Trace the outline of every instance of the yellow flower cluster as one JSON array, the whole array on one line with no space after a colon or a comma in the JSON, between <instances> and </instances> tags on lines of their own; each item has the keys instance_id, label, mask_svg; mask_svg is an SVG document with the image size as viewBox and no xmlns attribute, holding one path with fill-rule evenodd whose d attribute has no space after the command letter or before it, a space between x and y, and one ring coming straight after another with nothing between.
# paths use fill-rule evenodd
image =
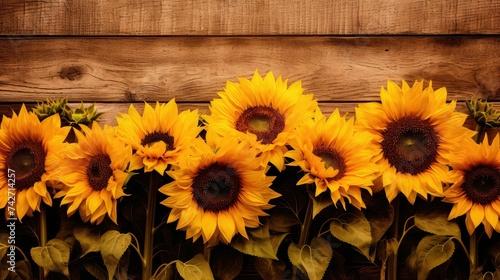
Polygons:
<instances>
[{"instance_id":1,"label":"yellow flower cluster","mask_svg":"<svg viewBox=\"0 0 500 280\"><path fill-rule=\"evenodd\" d=\"M256 228L280 194L271 186L275 177L268 174L271 167L279 172L290 166L300 167L302 173L297 179L297 185L307 185L315 197L327 194L334 206L350 204L359 209L366 207L361 194L384 190L388 200L392 202L401 192L412 205L417 198L444 197L443 201L454 204L449 219L466 214L467 228L471 234L481 222L490 237L493 230L500 231L500 157L498 136L491 145L473 143L474 132L463 126L467 115L455 111L456 101L448 102L445 88L434 91L431 82L425 89L422 80L410 86L404 80L401 87L390 81L380 94L381 102L359 104L355 109L355 117L348 118L336 110L328 116L322 113L313 95L304 93L300 82L291 84L270 72L263 77L256 71L251 79L240 78L238 82L227 82L226 86L209 105L210 114L200 116L197 110L179 111L174 99L165 104L157 102L155 108L145 102L142 116L132 104L127 112L117 117L118 126L80 125L80 130L75 129L76 142L64 142L71 128L62 126L57 114L41 121L23 106L19 114L3 118L0 130L0 208L6 208L10 191L17 195L16 214L19 219L40 210L41 201L48 205L52 205L52 198L62 198L61 205L67 205L68 216L78 211L83 221L100 224L107 216L117 224L117 202L126 195L126 184L133 171L152 172L171 178L171 182L157 189L168 197L160 203L171 209L167 222L177 222L177 229L186 230L186 238L203 238L204 243L229 243L238 234L248 239L247 228ZM16 170L16 185L9 184L8 170Z\"/></svg>"}]
</instances>

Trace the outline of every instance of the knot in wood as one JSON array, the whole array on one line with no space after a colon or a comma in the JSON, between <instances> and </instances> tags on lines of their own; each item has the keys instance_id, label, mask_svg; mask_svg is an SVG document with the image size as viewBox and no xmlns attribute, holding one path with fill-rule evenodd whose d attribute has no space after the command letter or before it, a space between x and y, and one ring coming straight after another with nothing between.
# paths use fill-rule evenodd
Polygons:
<instances>
[{"instance_id":1,"label":"knot in wood","mask_svg":"<svg viewBox=\"0 0 500 280\"><path fill-rule=\"evenodd\" d=\"M71 81L75 80L79 78L80 78L83 73L83 68L79 66L71 66L69 67L65 67L61 70L59 74L62 79L67 79Z\"/></svg>"}]
</instances>

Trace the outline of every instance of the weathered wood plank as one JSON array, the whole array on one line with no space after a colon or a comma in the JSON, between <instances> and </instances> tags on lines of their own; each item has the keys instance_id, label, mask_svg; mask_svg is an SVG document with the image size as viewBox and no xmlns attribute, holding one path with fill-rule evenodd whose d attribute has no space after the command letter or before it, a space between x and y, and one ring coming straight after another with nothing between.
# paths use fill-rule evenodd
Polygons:
<instances>
[{"instance_id":1,"label":"weathered wood plank","mask_svg":"<svg viewBox=\"0 0 500 280\"><path fill-rule=\"evenodd\" d=\"M258 1L236 0L184 0L180 1L126 0L107 1L101 0L81 0L67 1L61 0L43 1L21 0L0 0L0 34L7 35L266 35L287 34L291 35L308 34L318 35L353 34L497 34L500 30L500 2L496 0L451 0L437 1L415 0L312 0L308 1L294 0L264 0Z\"/></svg>"},{"instance_id":2,"label":"weathered wood plank","mask_svg":"<svg viewBox=\"0 0 500 280\"><path fill-rule=\"evenodd\" d=\"M271 71L288 79L290 83L301 80L306 92L311 92L321 101L364 101L377 100L380 87L386 85L387 79L412 81L420 79L432 79L435 88L447 86L450 99L469 99L471 95L494 99L500 96L500 36L435 36L315 37L285 36L265 37L125 37L103 38L73 37L66 38L0 39L0 102L31 102L54 98L67 97L70 101L105 102L165 101L175 97L178 101L193 102L207 102L223 89L227 80L236 81L238 76L250 78L256 68L263 74Z\"/></svg>"},{"instance_id":3,"label":"weathered wood plank","mask_svg":"<svg viewBox=\"0 0 500 280\"><path fill-rule=\"evenodd\" d=\"M121 113L127 113L130 105L131 104L142 114L144 103L92 103L95 104L99 112L104 112L99 122L102 124L117 125L116 118ZM342 115L347 114L348 119L349 118L354 116L354 109L359 103L349 102L347 103L320 103L320 107L323 113L327 115L331 114L337 108ZM209 103L177 103L180 111L189 109L191 110L198 109L200 114L209 114ZM3 116L11 117L13 111L18 113L22 105L19 103L14 103L12 104L0 104L0 122ZM460 112L468 113L467 109L464 102L458 102L456 110ZM471 129L475 129L475 122L470 116L467 120L465 125ZM494 102L493 107L500 111L500 102ZM31 103L25 103L29 110L37 104ZM68 104L73 108L80 105L72 103ZM83 103L87 106L91 104L89 103Z\"/></svg>"}]
</instances>

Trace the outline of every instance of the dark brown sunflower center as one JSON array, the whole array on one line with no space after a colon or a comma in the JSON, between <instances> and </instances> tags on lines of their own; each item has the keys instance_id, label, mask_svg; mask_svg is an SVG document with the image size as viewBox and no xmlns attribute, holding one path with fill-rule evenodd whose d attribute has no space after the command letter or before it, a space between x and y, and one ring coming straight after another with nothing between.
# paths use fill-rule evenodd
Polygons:
<instances>
[{"instance_id":1,"label":"dark brown sunflower center","mask_svg":"<svg viewBox=\"0 0 500 280\"><path fill-rule=\"evenodd\" d=\"M257 135L257 139L262 141L263 144L268 144L272 143L280 132L282 132L285 126L285 118L279 111L271 107L263 106L248 107L239 117L235 124L236 130L243 132L249 132Z\"/></svg>"},{"instance_id":2,"label":"dark brown sunflower center","mask_svg":"<svg viewBox=\"0 0 500 280\"><path fill-rule=\"evenodd\" d=\"M478 203L485 205L489 204L500 197L500 170L499 170L492 166L477 166L466 172L465 171L464 181L461 187L464 191L469 199L473 202Z\"/></svg>"},{"instance_id":3,"label":"dark brown sunflower center","mask_svg":"<svg viewBox=\"0 0 500 280\"><path fill-rule=\"evenodd\" d=\"M346 170L346 166L343 157L340 156L339 153L334 150L327 147L319 146L313 150L314 155L315 155L321 158L324 163L326 169L327 168L331 167L334 169L339 171L332 179L332 180L336 180L341 179L344 175Z\"/></svg>"},{"instance_id":4,"label":"dark brown sunflower center","mask_svg":"<svg viewBox=\"0 0 500 280\"><path fill-rule=\"evenodd\" d=\"M5 172L9 169L14 170L16 177L14 187L20 191L32 187L36 182L40 181L42 176L45 172L45 160L46 154L41 142L37 142L25 141L26 142L17 143L7 156L6 161L7 168Z\"/></svg>"},{"instance_id":5,"label":"dark brown sunflower center","mask_svg":"<svg viewBox=\"0 0 500 280\"><path fill-rule=\"evenodd\" d=\"M235 169L227 165L215 163L208 167L199 171L197 176L193 179L193 193L195 201L206 211L219 212L227 209L237 201L241 186L240 178Z\"/></svg>"},{"instance_id":6,"label":"dark brown sunflower center","mask_svg":"<svg viewBox=\"0 0 500 280\"><path fill-rule=\"evenodd\" d=\"M90 161L87 167L87 176L89 185L96 191L106 188L108 184L109 178L113 175L113 171L110 166L111 161L108 155L102 154L98 154L100 155L93 156Z\"/></svg>"},{"instance_id":7,"label":"dark brown sunflower center","mask_svg":"<svg viewBox=\"0 0 500 280\"><path fill-rule=\"evenodd\" d=\"M406 116L390 123L382 134L383 138L381 145L385 156L391 165L395 167L398 172L403 173L408 173L412 175L418 174L427 170L436 159L439 139L434 129L428 120L422 120L421 118L413 116Z\"/></svg>"},{"instance_id":8,"label":"dark brown sunflower center","mask_svg":"<svg viewBox=\"0 0 500 280\"><path fill-rule=\"evenodd\" d=\"M174 146L174 138L167 133L163 132L154 132L147 135L142 139L141 144L141 145L145 146L147 145L149 146L157 142L162 141L166 144L167 150L173 150Z\"/></svg>"}]
</instances>

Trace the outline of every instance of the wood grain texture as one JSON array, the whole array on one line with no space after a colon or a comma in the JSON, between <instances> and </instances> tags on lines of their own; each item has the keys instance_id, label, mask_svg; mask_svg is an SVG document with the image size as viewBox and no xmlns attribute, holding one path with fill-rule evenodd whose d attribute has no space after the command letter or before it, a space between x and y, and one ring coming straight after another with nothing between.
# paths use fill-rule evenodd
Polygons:
<instances>
[{"instance_id":1,"label":"wood grain texture","mask_svg":"<svg viewBox=\"0 0 500 280\"><path fill-rule=\"evenodd\" d=\"M492 100L500 97L500 37L444 36L321 37L274 37L161 37L73 38L3 39L0 43L0 102L13 102L40 101L50 98L66 97L71 101L106 102L167 101L174 97L180 102L207 102L223 89L227 80L236 81L239 76L250 78L257 68L263 76L268 70L289 80L289 84L301 80L306 93L313 93L321 101L365 101L378 100L379 90L390 79L397 81L404 79L411 83L416 80L431 79L435 88L445 86L448 90L450 99L468 99L473 95Z\"/></svg>"},{"instance_id":2,"label":"wood grain texture","mask_svg":"<svg viewBox=\"0 0 500 280\"><path fill-rule=\"evenodd\" d=\"M84 103L85 107L94 104L99 112L104 112L98 123L111 125L113 126L117 125L116 118L121 113L127 113L130 105L132 105L137 109L140 114L142 114L145 103ZM322 111L326 115L330 115L334 110L338 109L341 115L347 114L347 118L351 118L355 115L354 111L358 103L348 102L346 103L320 103L319 105ZM178 103L179 111L188 110L197 110L201 114L210 114L209 103L188 103ZM13 112L19 112L22 105L21 103L14 103L12 104L0 104L0 122L3 116L11 117ZM467 109L464 102L457 103L456 111L464 113L468 113ZM469 116L465 124L465 125L471 129L475 129L475 121ZM33 103L25 103L29 111L37 104ZM79 107L80 103L70 103L69 106L73 108ZM500 110L500 103L494 103L494 108Z\"/></svg>"},{"instance_id":3,"label":"wood grain texture","mask_svg":"<svg viewBox=\"0 0 500 280\"><path fill-rule=\"evenodd\" d=\"M260 0L256 1L238 0L187 0L183 1L125 0L106 1L102 0L58 0L44 1L22 0L0 0L0 34L7 35L279 35L288 35L387 34L495 34L500 32L500 2L496 0L448 0L438 1L416 0L308 0Z\"/></svg>"}]
</instances>

